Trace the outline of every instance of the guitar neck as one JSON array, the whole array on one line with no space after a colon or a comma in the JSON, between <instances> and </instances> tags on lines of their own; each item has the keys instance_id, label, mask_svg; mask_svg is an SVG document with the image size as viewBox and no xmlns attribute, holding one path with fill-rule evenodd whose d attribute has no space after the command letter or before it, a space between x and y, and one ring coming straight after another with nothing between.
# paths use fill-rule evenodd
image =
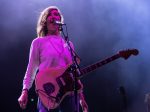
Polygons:
<instances>
[{"instance_id":1,"label":"guitar neck","mask_svg":"<svg viewBox=\"0 0 150 112\"><path fill-rule=\"evenodd\" d=\"M108 58L98 62L87 67L82 69L81 71L81 75L77 78L82 78L84 74L88 73L106 64L117 59L121 57L120 54L115 54L117 55L114 55Z\"/></svg>"}]
</instances>

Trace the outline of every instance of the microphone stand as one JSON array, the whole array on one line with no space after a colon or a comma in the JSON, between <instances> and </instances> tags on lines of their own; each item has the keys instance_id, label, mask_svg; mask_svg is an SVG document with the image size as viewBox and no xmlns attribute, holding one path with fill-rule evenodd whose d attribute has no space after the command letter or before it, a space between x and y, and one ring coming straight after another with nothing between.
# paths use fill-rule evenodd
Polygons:
<instances>
[{"instance_id":1,"label":"microphone stand","mask_svg":"<svg viewBox=\"0 0 150 112\"><path fill-rule=\"evenodd\" d=\"M75 97L75 103L74 101L75 105L75 112L79 112L79 101L77 87L77 82L78 84L77 80L78 81L77 77L81 75L81 73L79 65L77 62L77 56L79 59L79 57L72 48L69 41L68 35L67 28L66 24L60 24L59 27L60 25L59 29L62 33L62 35L63 35L66 42L69 48L70 53L72 58L72 61L73 63L71 67L72 67L71 70L74 77L74 97L75 95L74 99ZM67 35L66 36L63 30L63 27L61 26L65 25L66 27L66 31Z\"/></svg>"},{"instance_id":2,"label":"microphone stand","mask_svg":"<svg viewBox=\"0 0 150 112\"><path fill-rule=\"evenodd\" d=\"M120 85L119 90L122 97L123 105L123 112L127 112L127 98L125 89L122 85L121 87Z\"/></svg>"}]
</instances>

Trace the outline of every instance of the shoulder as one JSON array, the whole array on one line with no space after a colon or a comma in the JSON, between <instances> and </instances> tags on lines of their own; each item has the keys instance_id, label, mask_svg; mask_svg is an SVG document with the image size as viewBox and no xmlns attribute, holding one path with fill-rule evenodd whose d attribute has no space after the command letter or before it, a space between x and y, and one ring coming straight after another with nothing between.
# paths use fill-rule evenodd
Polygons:
<instances>
[{"instance_id":1,"label":"shoulder","mask_svg":"<svg viewBox=\"0 0 150 112\"><path fill-rule=\"evenodd\" d=\"M44 37L38 37L34 39L33 38L32 43L34 45L38 45L46 40L46 38Z\"/></svg>"},{"instance_id":2,"label":"shoulder","mask_svg":"<svg viewBox=\"0 0 150 112\"><path fill-rule=\"evenodd\" d=\"M74 46L72 41L71 41L68 42L70 43L73 48Z\"/></svg>"},{"instance_id":3,"label":"shoulder","mask_svg":"<svg viewBox=\"0 0 150 112\"><path fill-rule=\"evenodd\" d=\"M68 42L73 45L73 42L71 41Z\"/></svg>"},{"instance_id":4,"label":"shoulder","mask_svg":"<svg viewBox=\"0 0 150 112\"><path fill-rule=\"evenodd\" d=\"M44 39L42 37L38 37L34 39L33 39L32 43L36 43L42 41Z\"/></svg>"}]
</instances>

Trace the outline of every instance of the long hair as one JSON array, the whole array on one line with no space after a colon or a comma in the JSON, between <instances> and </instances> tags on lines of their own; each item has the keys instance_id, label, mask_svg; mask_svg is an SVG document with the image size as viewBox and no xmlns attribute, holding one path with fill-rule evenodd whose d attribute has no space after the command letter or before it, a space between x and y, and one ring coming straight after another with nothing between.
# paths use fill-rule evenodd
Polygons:
<instances>
[{"instance_id":1,"label":"long hair","mask_svg":"<svg viewBox=\"0 0 150 112\"><path fill-rule=\"evenodd\" d=\"M38 19L37 26L37 30L36 28L37 32L37 37L42 37L46 36L48 30L46 25L46 21L50 11L53 10L57 10L59 13L61 20L62 24L64 20L64 19L59 9L55 6L50 6L46 8L41 12L41 13Z\"/></svg>"}]
</instances>

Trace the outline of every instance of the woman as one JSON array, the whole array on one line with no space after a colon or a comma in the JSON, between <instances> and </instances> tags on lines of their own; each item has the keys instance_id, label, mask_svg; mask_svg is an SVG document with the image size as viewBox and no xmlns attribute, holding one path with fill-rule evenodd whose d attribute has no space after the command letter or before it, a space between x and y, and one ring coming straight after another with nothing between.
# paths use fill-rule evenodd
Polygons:
<instances>
[{"instance_id":1,"label":"woman","mask_svg":"<svg viewBox=\"0 0 150 112\"><path fill-rule=\"evenodd\" d=\"M59 68L71 65L72 63L72 59L66 43L62 37L61 37L59 29L60 26L59 25L55 23L55 21L59 21L63 23L63 17L59 9L55 6L51 6L43 10L39 18L37 25L37 32L38 38L34 39L32 42L30 50L29 62L27 68L24 78L23 83L23 87L21 95L18 100L19 103L21 108L24 109L25 109L28 101L28 92L32 85L36 75L38 69L39 71L39 72L47 68ZM83 93L82 92L78 95L79 97L81 106L83 111L86 112L88 111L88 107L84 99ZM48 112L48 110L43 104L39 98L38 105L39 112ZM75 110L70 110L67 112L72 112ZM73 48L73 44L70 42L72 48ZM54 111L52 110L54 109L50 109L50 112ZM61 105L59 107L61 110ZM71 97L68 98L71 99ZM68 107L70 107L69 104Z\"/></svg>"}]
</instances>

